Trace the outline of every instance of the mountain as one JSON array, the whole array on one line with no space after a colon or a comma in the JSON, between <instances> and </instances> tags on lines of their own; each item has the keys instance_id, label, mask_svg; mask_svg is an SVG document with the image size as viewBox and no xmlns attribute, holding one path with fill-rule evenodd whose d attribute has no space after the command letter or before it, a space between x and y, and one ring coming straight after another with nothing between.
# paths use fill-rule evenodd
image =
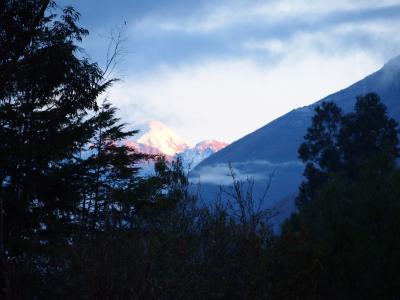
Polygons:
<instances>
[{"instance_id":1,"label":"mountain","mask_svg":"<svg viewBox=\"0 0 400 300\"><path fill-rule=\"evenodd\" d=\"M136 127L136 129L140 132L133 137L133 141L138 145L139 149L147 153L161 153L171 157L178 153L185 151L187 149L192 147L192 145L174 132L174 131L162 123L154 120L152 120Z\"/></svg>"},{"instance_id":2,"label":"mountain","mask_svg":"<svg viewBox=\"0 0 400 300\"><path fill-rule=\"evenodd\" d=\"M185 169L190 170L196 166L202 161L208 157L226 147L229 144L215 140L205 140L198 143L193 147L187 149L179 154L183 162Z\"/></svg>"},{"instance_id":3,"label":"mountain","mask_svg":"<svg viewBox=\"0 0 400 300\"><path fill-rule=\"evenodd\" d=\"M370 92L375 92L379 94L383 103L387 106L389 115L400 121L400 55L385 64L381 69L358 82L336 93L330 95L310 105L293 110L240 139L201 162L190 174L191 181L200 181L204 191L204 197L211 199L215 194L218 185L227 185L232 182L228 175L228 163L231 163L238 179L254 178L255 197L259 197L272 173L271 185L264 203L264 207L274 207L278 205L285 214L294 209L293 200L297 192L298 186L302 180L303 164L298 159L297 150L302 141L314 113L314 107L324 101L332 101L339 105L345 112L352 111L356 96ZM293 201L287 201L289 197Z\"/></svg>"},{"instance_id":4,"label":"mountain","mask_svg":"<svg viewBox=\"0 0 400 300\"><path fill-rule=\"evenodd\" d=\"M135 148L140 152L150 154L160 154L165 155L168 160L172 160L178 157L181 157L184 168L188 170L196 165L206 158L227 146L227 144L216 140L207 140L200 142L193 146L188 142L178 135L171 129L159 121L151 120L134 128L140 131L131 139L126 141L127 144ZM146 164L142 167L146 169L146 174L152 168L152 164Z\"/></svg>"}]
</instances>

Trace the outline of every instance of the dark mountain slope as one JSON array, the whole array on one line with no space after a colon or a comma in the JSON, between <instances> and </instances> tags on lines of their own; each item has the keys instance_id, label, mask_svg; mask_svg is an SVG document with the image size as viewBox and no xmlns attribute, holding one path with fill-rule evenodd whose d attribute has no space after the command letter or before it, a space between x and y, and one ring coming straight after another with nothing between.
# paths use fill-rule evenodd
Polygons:
<instances>
[{"instance_id":1,"label":"dark mountain slope","mask_svg":"<svg viewBox=\"0 0 400 300\"><path fill-rule=\"evenodd\" d=\"M215 186L230 184L227 175L227 165L230 161L239 178L243 179L247 176L253 177L256 182L255 189L260 192L269 173L274 173L272 185L265 206L272 206L280 200L296 193L298 186L302 179L303 166L297 157L297 150L310 123L314 107L322 101L332 101L336 103L346 111L352 110L354 105L356 96L370 92L377 92L388 109L389 114L400 122L400 55L387 63L379 70L347 88L326 97L309 106L296 109L271 122L254 132L247 135L206 159L191 172L191 178L201 181L206 198L210 198L215 192Z\"/></svg>"}]
</instances>

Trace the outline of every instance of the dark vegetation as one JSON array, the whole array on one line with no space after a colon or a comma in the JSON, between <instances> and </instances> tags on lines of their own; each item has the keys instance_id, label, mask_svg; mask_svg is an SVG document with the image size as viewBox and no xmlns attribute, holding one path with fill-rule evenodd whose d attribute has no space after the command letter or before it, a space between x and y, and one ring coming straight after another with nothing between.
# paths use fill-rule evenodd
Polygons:
<instances>
[{"instance_id":1,"label":"dark vegetation","mask_svg":"<svg viewBox=\"0 0 400 300\"><path fill-rule=\"evenodd\" d=\"M301 185L297 200L298 212L285 222L279 235L274 235L269 226L270 212L261 210L253 201L251 191L245 191L232 172L233 188L229 192L230 202L218 201L208 205L202 204L199 196L189 193L189 184L179 161L168 163L162 158L141 154L120 142L136 132L127 130L116 116L116 109L108 102L103 100L103 93L113 82L98 65L85 58L77 44L88 32L77 25L79 14L71 8L60 9L50 1L0 1L0 256L0 298L9 299L399 299L400 292L400 173L396 165L398 154L397 123L387 115L386 109L377 95L372 93L358 98L353 113L344 114L334 103L324 103L316 108L312 123L299 150L300 158L306 163L305 182ZM138 175L138 162L149 159L157 160L155 176L143 178Z\"/></svg>"}]
</instances>

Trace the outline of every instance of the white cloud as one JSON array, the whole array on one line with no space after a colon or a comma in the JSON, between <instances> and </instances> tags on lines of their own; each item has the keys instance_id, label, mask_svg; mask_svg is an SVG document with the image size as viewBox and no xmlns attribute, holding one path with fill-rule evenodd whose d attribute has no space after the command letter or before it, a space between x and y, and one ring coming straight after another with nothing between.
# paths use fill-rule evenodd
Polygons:
<instances>
[{"instance_id":1,"label":"white cloud","mask_svg":"<svg viewBox=\"0 0 400 300\"><path fill-rule=\"evenodd\" d=\"M243 49L251 51L264 51L269 54L276 55L286 55L287 53L300 52L307 54L307 52L312 52L318 49L324 52L331 52L339 54L342 52L356 51L354 49L355 45L347 45L355 40L355 37L363 35L374 41L375 45L369 45L363 50L366 52L374 52L373 48L380 48L380 53L373 54L385 56L396 55L400 46L400 36L397 34L400 27L400 20L391 20L387 21L381 20L367 20L362 22L351 22L342 24L329 28L324 28L310 32L306 31L297 32L289 39L268 38L263 40L261 39L256 39L245 41L242 45ZM356 42L358 48L366 47L361 39Z\"/></svg>"},{"instance_id":2,"label":"white cloud","mask_svg":"<svg viewBox=\"0 0 400 300\"><path fill-rule=\"evenodd\" d=\"M303 167L302 163L298 161L289 161L281 163L275 163L265 160L251 160L253 161L238 162L232 163L230 167L229 164L218 164L208 165L191 174L191 180L194 182L199 182L204 184L227 185L231 185L233 180L231 170L233 171L236 179L244 182L248 180L261 181L265 182L277 172L284 168ZM249 171L252 169L258 171L256 172Z\"/></svg>"},{"instance_id":3,"label":"white cloud","mask_svg":"<svg viewBox=\"0 0 400 300\"><path fill-rule=\"evenodd\" d=\"M397 37L398 35L400 24L400 20L396 19L391 20L366 20L362 22L350 22L343 24L339 25L329 30L336 34L341 34L364 33L370 35L381 36L387 36L393 39L397 42L400 40L400 38Z\"/></svg>"},{"instance_id":4,"label":"white cloud","mask_svg":"<svg viewBox=\"0 0 400 300\"><path fill-rule=\"evenodd\" d=\"M312 22L319 19L323 19L326 15L344 11L351 12L358 12L365 9L374 9L387 7L393 5L399 4L399 0L337 0L333 1L319 0L295 0L256 1L249 4L249 1L231 0L229 1L212 2L212 5L207 5L199 12L195 11L191 13L181 16L148 15L134 23L133 28L137 30L146 30L166 32L205 33L225 28L237 24L253 23L256 22L268 24L293 19L301 19L308 22Z\"/></svg>"},{"instance_id":5,"label":"white cloud","mask_svg":"<svg viewBox=\"0 0 400 300\"><path fill-rule=\"evenodd\" d=\"M333 1L319 0L283 0L281 1L261 1L259 5L252 7L249 11L252 13L249 15L254 15L272 18L275 21L284 18L298 16L303 16L307 17L314 16L320 16L320 17L329 13L334 13L338 11L359 11L363 9L370 9L381 8L397 4L399 4L398 0L371 0L367 1L363 0L337 0Z\"/></svg>"},{"instance_id":6,"label":"white cloud","mask_svg":"<svg viewBox=\"0 0 400 300\"><path fill-rule=\"evenodd\" d=\"M237 46L245 51L236 57L228 57L204 58L202 62L180 63L179 67L172 65L162 66L150 73L128 77L112 89L110 97L121 109L122 118L133 125L149 119L155 119L164 122L192 143L205 139L219 139L227 142L231 142L247 134L296 107L304 106L346 87L378 69L390 57L396 55L400 46L400 37L397 33L400 22L393 19L388 20L366 20L350 21L325 28L316 28L311 31L300 31L287 38L248 39ZM308 1L304 0L294 1L285 0L272 2L254 1L255 5L245 5L244 1L221 2L221 5L209 9L206 14L190 15L181 19L164 19L158 20L156 16L146 16L136 26L153 26L153 30L180 31L190 32L195 31L208 32L238 22L261 19L270 22L295 16L307 17L312 15L320 17L332 11L355 10L382 7L399 3L391 0L356 1L340 0L328 2L324 0ZM353 42L352 37L365 35L378 42L372 45L365 45L357 41L351 46L345 44ZM276 61L261 62L254 58L253 51L263 57L263 51L276 57Z\"/></svg>"},{"instance_id":7,"label":"white cloud","mask_svg":"<svg viewBox=\"0 0 400 300\"><path fill-rule=\"evenodd\" d=\"M287 47L286 43L282 40L276 39L267 39L265 40L255 40L245 41L243 45L244 49L251 50L264 50L272 54L280 54L286 52L287 48Z\"/></svg>"},{"instance_id":8,"label":"white cloud","mask_svg":"<svg viewBox=\"0 0 400 300\"><path fill-rule=\"evenodd\" d=\"M377 69L382 64L380 59L364 52L354 52L328 56L309 50L290 52L283 60L276 64L261 65L251 60L242 59L227 61L210 61L204 64L190 65L177 70L168 68L160 69L157 73L141 78L132 76L112 89L110 97L121 110L123 118L134 125L146 119L156 119L165 122L183 136L193 143L206 138L219 139L230 142L239 138L296 107L311 103L327 95L351 84Z\"/></svg>"},{"instance_id":9,"label":"white cloud","mask_svg":"<svg viewBox=\"0 0 400 300\"><path fill-rule=\"evenodd\" d=\"M208 184L221 185L228 186L233 184L232 172L233 171L236 180L245 182L249 179L250 180L258 181L267 179L268 174L253 173L255 174L243 173L240 170L240 166L232 165L230 170L229 164L217 164L215 165L209 166L202 168L200 174L196 174L191 177L191 181L195 183L199 182L201 184Z\"/></svg>"}]
</instances>

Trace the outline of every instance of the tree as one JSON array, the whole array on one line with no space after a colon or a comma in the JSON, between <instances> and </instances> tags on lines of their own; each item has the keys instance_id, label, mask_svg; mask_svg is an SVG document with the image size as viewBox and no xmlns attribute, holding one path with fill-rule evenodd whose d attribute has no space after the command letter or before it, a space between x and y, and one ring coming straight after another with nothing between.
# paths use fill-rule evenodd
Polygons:
<instances>
[{"instance_id":1,"label":"tree","mask_svg":"<svg viewBox=\"0 0 400 300\"><path fill-rule=\"evenodd\" d=\"M298 206L301 206L308 202L315 194L317 188L325 182L327 173L336 172L341 168L341 156L338 141L339 133L341 129L342 111L337 105L331 102L325 102L315 108L315 114L312 119L312 124L308 129L303 142L298 151L300 159L307 164L303 173L307 181L301 184L297 201Z\"/></svg>"},{"instance_id":2,"label":"tree","mask_svg":"<svg viewBox=\"0 0 400 300\"><path fill-rule=\"evenodd\" d=\"M77 168L83 146L88 143L95 133L89 117L98 110L97 99L111 84L113 80L104 80L103 73L98 66L80 55L77 44L88 32L76 24L79 15L72 7L67 7L57 14L58 9L53 1L1 1L0 17L0 137L3 141L0 148L0 199L3 208L2 219L2 273L9 298L11 291L10 282L17 286L24 281L28 282L25 289L31 293L40 285L35 282L39 269L42 274L56 270L57 266L50 263L50 252L68 245L76 224L75 219L80 203L80 187L79 176L83 171ZM31 297L32 293L24 296Z\"/></svg>"},{"instance_id":3,"label":"tree","mask_svg":"<svg viewBox=\"0 0 400 300\"><path fill-rule=\"evenodd\" d=\"M397 131L397 122L387 115L386 107L381 103L378 94L371 93L357 97L354 112L343 115L340 108L334 103L323 103L315 108L315 114L312 120L312 124L308 129L303 142L298 151L300 159L306 164L304 174L306 181L301 184L297 201L298 207L302 206L316 196L319 188L326 183L328 177L333 174L340 173L349 178L359 176L365 164L373 159L386 158L389 169L394 167L395 161L399 154L397 146L398 142Z\"/></svg>"},{"instance_id":4,"label":"tree","mask_svg":"<svg viewBox=\"0 0 400 300\"><path fill-rule=\"evenodd\" d=\"M386 169L392 169L395 165L395 161L399 156L397 128L398 124L395 120L387 115L387 110L377 94L373 93L369 93L364 96L357 97L354 112L345 115L343 119L338 143L340 147L348 176L358 176L362 173L362 169L369 160L383 158L387 161Z\"/></svg>"},{"instance_id":5,"label":"tree","mask_svg":"<svg viewBox=\"0 0 400 300\"><path fill-rule=\"evenodd\" d=\"M88 226L93 230L104 230L108 226L122 226L121 224L126 221L121 215L129 215L129 211L133 209L132 205L122 200L121 195L126 193L135 188L138 180L138 168L137 163L141 160L152 158L152 156L138 153L135 149L125 144L124 141L128 138L138 132L134 130L124 131L126 124L120 123L119 119L115 117L116 110L109 102L105 101L100 107L98 112L88 121L95 132L84 150L87 157L83 158L81 162L84 171L83 176L79 178L82 188L81 194L82 201L79 206L82 211L81 218L81 226Z\"/></svg>"},{"instance_id":6,"label":"tree","mask_svg":"<svg viewBox=\"0 0 400 300\"><path fill-rule=\"evenodd\" d=\"M310 189L309 198L299 206L299 211L285 222L277 245L276 268L281 276L273 286L273 293L282 293L282 287L291 289L291 295L307 298L342 299L370 298L375 299L396 299L400 293L400 278L398 274L400 249L400 239L397 233L400 228L399 216L400 210L399 169L395 166L398 156L397 123L387 115L386 109L376 94L372 93L357 98L354 112L343 115L335 121L335 128L333 138L326 139L324 135L311 135L314 131L325 132L329 129L319 127L315 116L299 152L305 162L313 163L323 179L319 181L305 173L307 180L302 186ZM336 150L333 161L338 168L326 167L325 160L320 160L326 148ZM321 110L316 110L316 116L321 116Z\"/></svg>"}]
</instances>

